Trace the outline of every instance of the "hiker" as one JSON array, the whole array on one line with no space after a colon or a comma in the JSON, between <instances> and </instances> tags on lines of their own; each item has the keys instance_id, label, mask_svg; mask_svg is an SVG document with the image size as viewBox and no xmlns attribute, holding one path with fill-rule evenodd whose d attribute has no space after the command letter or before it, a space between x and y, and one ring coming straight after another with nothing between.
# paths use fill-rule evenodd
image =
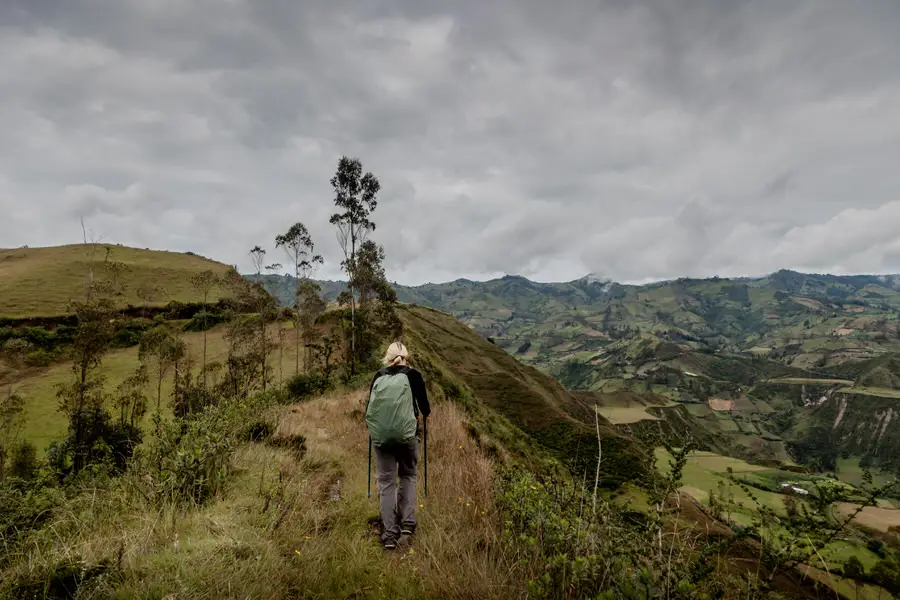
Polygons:
<instances>
[{"instance_id":1,"label":"hiker","mask_svg":"<svg viewBox=\"0 0 900 600\"><path fill-rule=\"evenodd\" d=\"M381 540L386 550L394 549L401 538L411 536L415 533L416 522L414 512L416 501L416 470L418 459L418 444L423 422L431 414L424 379L420 372L408 365L409 355L407 348L400 342L390 344L383 359L385 365L373 378L366 407L365 418L370 437L370 443L375 449L376 478L378 489L383 530ZM399 474L399 488L396 482Z\"/></svg>"}]
</instances>

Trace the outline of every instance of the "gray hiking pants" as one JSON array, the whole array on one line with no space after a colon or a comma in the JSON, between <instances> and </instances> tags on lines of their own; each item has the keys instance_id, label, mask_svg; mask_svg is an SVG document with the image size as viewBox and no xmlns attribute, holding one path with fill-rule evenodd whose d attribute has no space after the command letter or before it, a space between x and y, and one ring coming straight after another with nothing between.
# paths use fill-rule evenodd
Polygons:
<instances>
[{"instance_id":1,"label":"gray hiking pants","mask_svg":"<svg viewBox=\"0 0 900 600\"><path fill-rule=\"evenodd\" d=\"M414 513L416 498L416 471L418 456L418 440L415 436L410 442L374 447L376 472L380 502L380 510L383 526L382 541L400 538L401 527L414 532L416 523ZM396 482L399 474L399 488Z\"/></svg>"}]
</instances>

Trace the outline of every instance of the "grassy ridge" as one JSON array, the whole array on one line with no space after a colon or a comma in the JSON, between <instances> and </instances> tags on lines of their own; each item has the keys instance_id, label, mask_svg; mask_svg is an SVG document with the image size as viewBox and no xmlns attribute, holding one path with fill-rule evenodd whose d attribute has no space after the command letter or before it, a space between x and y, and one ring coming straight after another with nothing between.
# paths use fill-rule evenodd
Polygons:
<instances>
[{"instance_id":1,"label":"grassy ridge","mask_svg":"<svg viewBox=\"0 0 900 600\"><path fill-rule=\"evenodd\" d=\"M66 314L69 301L84 296L90 264L89 257L90 246L77 244L53 247L9 249L0 250L0 317L17 318L43 316L56 316ZM161 290L154 302L163 303L173 300L184 302L202 301L202 296L190 286L190 277L196 273L208 269L218 274L226 273L229 266L193 254L140 249L108 244L98 244L94 258L97 279L108 276L103 269L104 258L108 250L112 261L123 263L126 268L117 279L126 285L117 298L118 306L143 304L137 290L143 286L156 286ZM215 301L220 296L214 291L208 300Z\"/></svg>"}]
</instances>

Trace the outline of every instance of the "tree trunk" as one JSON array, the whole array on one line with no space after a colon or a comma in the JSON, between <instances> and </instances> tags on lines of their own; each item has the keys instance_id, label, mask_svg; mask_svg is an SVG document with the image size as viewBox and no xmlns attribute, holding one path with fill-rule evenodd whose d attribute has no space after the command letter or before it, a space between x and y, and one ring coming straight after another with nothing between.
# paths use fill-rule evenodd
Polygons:
<instances>
[{"instance_id":1,"label":"tree trunk","mask_svg":"<svg viewBox=\"0 0 900 600\"><path fill-rule=\"evenodd\" d=\"M159 366L158 383L157 389L158 393L157 400L157 415L161 415L161 391L164 373L163 372L162 365L160 362ZM161 432L160 428L158 423L157 428L157 436L159 436Z\"/></svg>"},{"instance_id":2,"label":"tree trunk","mask_svg":"<svg viewBox=\"0 0 900 600\"><path fill-rule=\"evenodd\" d=\"M356 242L355 235L355 223L351 223L351 250L350 271L348 279L348 284L350 289L351 311L351 342L350 375L355 375L356 369L356 347L355 294L355 246Z\"/></svg>"},{"instance_id":3,"label":"tree trunk","mask_svg":"<svg viewBox=\"0 0 900 600\"><path fill-rule=\"evenodd\" d=\"M294 326L295 328L295 349L296 353L295 362L295 375L299 375L300 354L301 350L300 341L300 320L299 309L298 307L295 316Z\"/></svg>"},{"instance_id":4,"label":"tree trunk","mask_svg":"<svg viewBox=\"0 0 900 600\"><path fill-rule=\"evenodd\" d=\"M206 320L204 320L204 330L203 363L203 388L205 392L207 389L207 373L206 369L207 361L207 339Z\"/></svg>"},{"instance_id":5,"label":"tree trunk","mask_svg":"<svg viewBox=\"0 0 900 600\"><path fill-rule=\"evenodd\" d=\"M261 334L260 345L262 356L261 362L262 370L262 389L264 393L266 392L267 376L267 359L266 336L266 326L264 318L261 310L260 316L261 322Z\"/></svg>"}]
</instances>

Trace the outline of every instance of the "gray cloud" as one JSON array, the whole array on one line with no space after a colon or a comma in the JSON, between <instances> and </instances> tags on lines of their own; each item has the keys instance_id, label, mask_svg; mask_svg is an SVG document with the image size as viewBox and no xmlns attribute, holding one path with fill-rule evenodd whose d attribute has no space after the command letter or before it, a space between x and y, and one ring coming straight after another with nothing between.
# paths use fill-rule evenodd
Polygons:
<instances>
[{"instance_id":1,"label":"gray cloud","mask_svg":"<svg viewBox=\"0 0 900 600\"><path fill-rule=\"evenodd\" d=\"M389 277L407 283L518 273L544 280L572 279L592 270L622 281L690 276L760 274L783 267L840 272L900 271L900 102L900 6L889 0L850 4L836 0L718 2L714 0L576 2L389 0L362 2L99 0L7 0L0 7L0 246L59 244L80 240L80 216L108 240L145 247L190 250L248 269L247 248L266 243L274 260L282 260L271 240L298 219L307 224L327 262L320 275L338 277L339 250L327 221L332 209L329 181L340 154L358 155L383 183L373 237L387 249Z\"/></svg>"}]
</instances>

